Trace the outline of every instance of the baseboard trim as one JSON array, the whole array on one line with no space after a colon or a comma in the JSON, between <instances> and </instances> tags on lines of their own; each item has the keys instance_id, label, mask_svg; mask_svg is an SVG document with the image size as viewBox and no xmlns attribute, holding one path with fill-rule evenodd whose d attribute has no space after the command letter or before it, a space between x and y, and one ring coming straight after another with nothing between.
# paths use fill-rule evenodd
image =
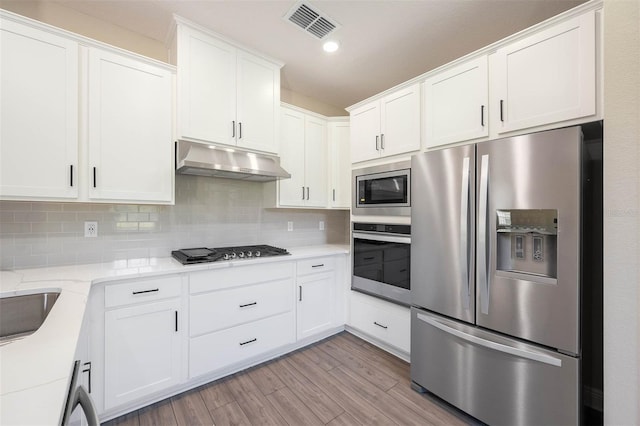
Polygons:
<instances>
[{"instance_id":1,"label":"baseboard trim","mask_svg":"<svg viewBox=\"0 0 640 426\"><path fill-rule=\"evenodd\" d=\"M349 325L345 325L345 330L350 333L380 348L409 363L410 363L410 353L408 353L388 344L385 342L353 328Z\"/></svg>"}]
</instances>

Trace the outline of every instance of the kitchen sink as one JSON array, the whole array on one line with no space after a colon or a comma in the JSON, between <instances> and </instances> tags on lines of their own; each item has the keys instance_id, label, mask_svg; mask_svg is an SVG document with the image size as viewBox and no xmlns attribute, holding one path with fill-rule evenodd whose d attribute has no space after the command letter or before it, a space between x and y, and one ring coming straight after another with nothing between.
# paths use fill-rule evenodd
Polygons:
<instances>
[{"instance_id":1,"label":"kitchen sink","mask_svg":"<svg viewBox=\"0 0 640 426\"><path fill-rule=\"evenodd\" d=\"M10 343L25 337L35 332L44 322L59 296L59 292L43 292L34 294L11 296L0 296L0 346Z\"/></svg>"}]
</instances>

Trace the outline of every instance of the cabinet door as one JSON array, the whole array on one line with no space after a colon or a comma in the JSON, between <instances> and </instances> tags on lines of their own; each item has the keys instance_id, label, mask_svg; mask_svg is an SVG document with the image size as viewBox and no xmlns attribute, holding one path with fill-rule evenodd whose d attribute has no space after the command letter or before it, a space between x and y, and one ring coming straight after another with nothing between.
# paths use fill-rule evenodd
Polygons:
<instances>
[{"instance_id":1,"label":"cabinet door","mask_svg":"<svg viewBox=\"0 0 640 426\"><path fill-rule=\"evenodd\" d=\"M281 139L282 148L280 158L282 167L291 174L291 178L278 181L279 189L279 204L283 206L303 206L306 197L305 186L305 115L300 112L286 108L282 108Z\"/></svg>"},{"instance_id":2,"label":"cabinet door","mask_svg":"<svg viewBox=\"0 0 640 426\"><path fill-rule=\"evenodd\" d=\"M78 133L78 43L55 35L2 19L0 32L0 198L36 197L68 199L77 198Z\"/></svg>"},{"instance_id":3,"label":"cabinet door","mask_svg":"<svg viewBox=\"0 0 640 426\"><path fill-rule=\"evenodd\" d=\"M235 48L214 38L180 25L178 36L178 105L179 129L178 133L180 137L230 145L234 145L237 125L236 118L236 52Z\"/></svg>"},{"instance_id":4,"label":"cabinet door","mask_svg":"<svg viewBox=\"0 0 640 426\"><path fill-rule=\"evenodd\" d=\"M489 136L488 111L488 86L487 57L483 56L476 59L450 69L426 80L424 84L425 96L425 106L426 146L431 147Z\"/></svg>"},{"instance_id":5,"label":"cabinet door","mask_svg":"<svg viewBox=\"0 0 640 426\"><path fill-rule=\"evenodd\" d=\"M381 142L380 144L383 155L387 156L420 150L420 84L415 84L385 97L381 101Z\"/></svg>"},{"instance_id":6,"label":"cabinet door","mask_svg":"<svg viewBox=\"0 0 640 426\"><path fill-rule=\"evenodd\" d=\"M335 303L334 290L336 278L334 273L323 273L310 275L298 278L298 298L297 321L297 338L302 339L331 328L335 314Z\"/></svg>"},{"instance_id":7,"label":"cabinet door","mask_svg":"<svg viewBox=\"0 0 640 426\"><path fill-rule=\"evenodd\" d=\"M89 52L89 168L90 186L89 195L91 199L123 200L157 202L171 202L173 198L172 125L172 95L170 71L126 57L92 48Z\"/></svg>"},{"instance_id":8,"label":"cabinet door","mask_svg":"<svg viewBox=\"0 0 640 426\"><path fill-rule=\"evenodd\" d=\"M596 113L595 48L595 12L591 11L583 15L554 26L498 50L495 59L496 67L491 71L496 90L491 102L497 116L498 133L502 133L592 115Z\"/></svg>"},{"instance_id":9,"label":"cabinet door","mask_svg":"<svg viewBox=\"0 0 640 426\"><path fill-rule=\"evenodd\" d=\"M237 146L243 148L274 153L278 153L279 145L276 136L277 124L280 117L280 72L279 67L247 53L238 51L237 60L238 75L237 80L237 118L238 122L237 137Z\"/></svg>"},{"instance_id":10,"label":"cabinet door","mask_svg":"<svg viewBox=\"0 0 640 426\"><path fill-rule=\"evenodd\" d=\"M349 155L350 149L350 127L348 122L334 122L329 124L329 156L328 160L329 164L329 174L330 190L329 195L330 199L329 204L331 208L340 208L349 209L351 205L351 163Z\"/></svg>"},{"instance_id":11,"label":"cabinet door","mask_svg":"<svg viewBox=\"0 0 640 426\"><path fill-rule=\"evenodd\" d=\"M379 101L375 101L352 111L350 115L351 127L351 159L352 163L378 158L380 154L380 105Z\"/></svg>"},{"instance_id":12,"label":"cabinet door","mask_svg":"<svg viewBox=\"0 0 640 426\"><path fill-rule=\"evenodd\" d=\"M181 339L182 331L178 328L181 323L179 316L180 308L180 298L167 301L140 305L105 312L105 408L108 409L150 394L178 383L181 364Z\"/></svg>"},{"instance_id":13,"label":"cabinet door","mask_svg":"<svg viewBox=\"0 0 640 426\"><path fill-rule=\"evenodd\" d=\"M326 121L316 117L306 116L305 121L305 183L307 190L305 205L312 207L327 207L327 166Z\"/></svg>"}]
</instances>

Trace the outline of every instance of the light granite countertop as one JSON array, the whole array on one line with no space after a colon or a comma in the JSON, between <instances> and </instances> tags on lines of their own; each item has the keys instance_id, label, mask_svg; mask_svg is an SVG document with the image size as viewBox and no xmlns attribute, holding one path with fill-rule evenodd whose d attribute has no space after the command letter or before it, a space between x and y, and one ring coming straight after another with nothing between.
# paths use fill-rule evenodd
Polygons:
<instances>
[{"instance_id":1,"label":"light granite countertop","mask_svg":"<svg viewBox=\"0 0 640 426\"><path fill-rule=\"evenodd\" d=\"M23 339L0 347L0 425L31 425L59 424L64 406L77 345L90 291L92 285L106 282L204 270L234 267L308 258L326 255L345 254L349 252L349 245L322 245L318 246L297 247L289 249L291 256L232 261L184 266L172 258L158 258L125 260L106 263L27 269L12 271L0 271L0 293L2 297L48 291L61 292L59 297L42 326L33 334Z\"/></svg>"}]
</instances>

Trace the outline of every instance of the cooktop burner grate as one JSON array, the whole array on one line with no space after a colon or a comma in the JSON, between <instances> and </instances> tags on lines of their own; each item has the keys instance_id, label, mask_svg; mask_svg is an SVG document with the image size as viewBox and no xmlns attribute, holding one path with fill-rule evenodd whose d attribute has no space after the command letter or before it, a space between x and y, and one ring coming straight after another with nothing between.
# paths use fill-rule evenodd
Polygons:
<instances>
[{"instance_id":1,"label":"cooktop burner grate","mask_svg":"<svg viewBox=\"0 0 640 426\"><path fill-rule=\"evenodd\" d=\"M249 259L263 257L286 255L291 254L285 249L267 245L250 245L248 246L241 246L214 248L192 248L176 250L171 253L174 258L183 264L190 264L205 263L238 259Z\"/></svg>"}]
</instances>

